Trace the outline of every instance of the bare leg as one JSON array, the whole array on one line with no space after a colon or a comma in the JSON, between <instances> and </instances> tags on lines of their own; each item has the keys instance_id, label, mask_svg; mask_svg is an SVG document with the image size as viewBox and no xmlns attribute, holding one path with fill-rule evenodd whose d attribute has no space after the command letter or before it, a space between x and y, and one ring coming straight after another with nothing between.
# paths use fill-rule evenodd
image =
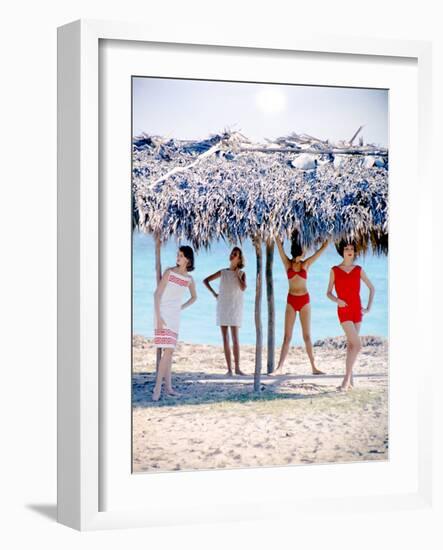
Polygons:
<instances>
[{"instance_id":1,"label":"bare leg","mask_svg":"<svg viewBox=\"0 0 443 550\"><path fill-rule=\"evenodd\" d=\"M347 391L351 385L352 377L352 368L361 349L361 344L360 339L356 325L352 321L347 321L341 324L347 338L346 370L344 378L339 389L343 391Z\"/></svg>"},{"instance_id":2,"label":"bare leg","mask_svg":"<svg viewBox=\"0 0 443 550\"><path fill-rule=\"evenodd\" d=\"M355 323L354 325L358 334L359 334L361 325L361 321L360 323ZM350 386L352 389L354 385L353 374L353 373L351 375Z\"/></svg>"},{"instance_id":3,"label":"bare leg","mask_svg":"<svg viewBox=\"0 0 443 550\"><path fill-rule=\"evenodd\" d=\"M166 368L165 377L165 392L167 395L176 396L180 396L180 393L173 389L172 386L172 376L171 372L172 368L172 352L170 355L169 361ZM173 351L172 349L171 352Z\"/></svg>"},{"instance_id":4,"label":"bare leg","mask_svg":"<svg viewBox=\"0 0 443 550\"><path fill-rule=\"evenodd\" d=\"M238 327L236 326L231 326L231 334L233 345L233 350L235 370L235 373L239 375L243 375L246 373L243 373L240 369L240 349L239 342Z\"/></svg>"},{"instance_id":5,"label":"bare leg","mask_svg":"<svg viewBox=\"0 0 443 550\"><path fill-rule=\"evenodd\" d=\"M282 344L280 356L278 365L276 369L273 374L281 374L283 365L288 353L290 344L292 337L293 329L296 318L296 312L290 304L287 304L286 308L285 317L285 324L284 339Z\"/></svg>"},{"instance_id":6,"label":"bare leg","mask_svg":"<svg viewBox=\"0 0 443 550\"><path fill-rule=\"evenodd\" d=\"M162 355L157 372L156 383L153 391L152 400L154 401L158 401L160 397L163 379L165 377L167 370L172 358L173 349L169 348L165 348Z\"/></svg>"},{"instance_id":7,"label":"bare leg","mask_svg":"<svg viewBox=\"0 0 443 550\"><path fill-rule=\"evenodd\" d=\"M309 303L302 307L299 313L302 327L302 332L303 338L305 345L306 351L309 358L313 374L317 375L324 374L323 372L316 368L315 363L312 343L310 334L311 310L311 306Z\"/></svg>"},{"instance_id":8,"label":"bare leg","mask_svg":"<svg viewBox=\"0 0 443 550\"><path fill-rule=\"evenodd\" d=\"M221 326L221 330L222 334L224 351L226 361L228 370L227 374L232 377L232 370L231 353L229 340L229 336L228 327L226 326Z\"/></svg>"}]
</instances>

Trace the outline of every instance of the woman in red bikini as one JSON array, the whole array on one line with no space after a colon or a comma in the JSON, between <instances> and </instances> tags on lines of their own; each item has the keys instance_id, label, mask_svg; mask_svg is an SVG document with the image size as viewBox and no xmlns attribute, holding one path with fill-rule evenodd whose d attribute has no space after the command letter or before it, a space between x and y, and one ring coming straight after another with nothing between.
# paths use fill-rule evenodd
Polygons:
<instances>
[{"instance_id":1,"label":"woman in red bikini","mask_svg":"<svg viewBox=\"0 0 443 550\"><path fill-rule=\"evenodd\" d=\"M353 264L356 254L356 248L354 244L342 241L337 245L337 249L344 261L331 269L327 297L337 304L337 312L340 323L345 333L347 340L346 369L344 378L338 390L346 391L352 387L352 368L361 349L361 343L359 333L363 315L370 311L375 293L374 287L361 267ZM361 279L369 289L369 297L367 307L362 309L360 294L360 283ZM335 285L336 296L332 292Z\"/></svg>"},{"instance_id":2,"label":"woman in red bikini","mask_svg":"<svg viewBox=\"0 0 443 550\"><path fill-rule=\"evenodd\" d=\"M288 258L285 253L280 239L276 239L278 250L287 274L289 286L285 316L285 321L284 338L281 350L279 362L274 374L281 374L284 362L288 353L297 313L299 313L302 329L303 338L312 369L314 375L325 374L316 368L314 358L312 343L310 333L310 322L311 312L310 299L306 283L308 270L329 245L327 241L311 256L303 261L303 250L295 236L292 240L291 253L292 259Z\"/></svg>"}]
</instances>

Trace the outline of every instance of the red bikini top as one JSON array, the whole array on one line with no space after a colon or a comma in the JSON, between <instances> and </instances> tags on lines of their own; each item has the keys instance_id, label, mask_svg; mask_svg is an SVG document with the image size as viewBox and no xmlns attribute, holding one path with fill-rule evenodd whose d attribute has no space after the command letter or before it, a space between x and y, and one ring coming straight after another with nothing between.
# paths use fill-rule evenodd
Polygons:
<instances>
[{"instance_id":1,"label":"red bikini top","mask_svg":"<svg viewBox=\"0 0 443 550\"><path fill-rule=\"evenodd\" d=\"M287 271L287 275L288 279L292 279L295 275L297 275L305 279L307 279L307 271L304 269L303 268L299 271L295 271L291 268L290 267Z\"/></svg>"}]
</instances>

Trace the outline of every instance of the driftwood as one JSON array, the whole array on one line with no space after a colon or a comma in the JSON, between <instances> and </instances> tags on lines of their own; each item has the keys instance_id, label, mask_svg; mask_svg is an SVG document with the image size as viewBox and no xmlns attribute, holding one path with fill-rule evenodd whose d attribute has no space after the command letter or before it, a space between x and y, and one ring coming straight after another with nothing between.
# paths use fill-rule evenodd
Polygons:
<instances>
[{"instance_id":1,"label":"driftwood","mask_svg":"<svg viewBox=\"0 0 443 550\"><path fill-rule=\"evenodd\" d=\"M382 148L376 149L371 149L366 147L356 148L336 148L314 149L310 148L304 149L295 149L288 147L281 147L277 148L273 147L241 147L238 152L251 152L274 153L293 153L294 155L301 154L308 154L319 155L326 154L366 156L370 155L373 156L388 156L388 151Z\"/></svg>"},{"instance_id":2,"label":"driftwood","mask_svg":"<svg viewBox=\"0 0 443 550\"><path fill-rule=\"evenodd\" d=\"M349 145L352 145L353 142L357 136L363 128L365 126L360 126L349 141Z\"/></svg>"},{"instance_id":3,"label":"driftwood","mask_svg":"<svg viewBox=\"0 0 443 550\"><path fill-rule=\"evenodd\" d=\"M274 242L266 244L266 286L267 298L268 320L267 347L267 373L273 373L275 366L275 303L274 296L273 273Z\"/></svg>"},{"instance_id":4,"label":"driftwood","mask_svg":"<svg viewBox=\"0 0 443 550\"><path fill-rule=\"evenodd\" d=\"M371 144L352 146L353 142L364 126L360 126L349 141L341 141L338 146L331 146L328 140L322 140L306 134L299 135L294 132L288 136L278 138L272 141L268 139L266 141L269 145L254 144L247 138L238 132L230 133L226 131L217 142L206 150L198 154L197 158L188 164L180 166L176 166L147 186L153 187L167 180L171 177L185 172L199 164L203 160L222 151L229 151L236 154L245 153L291 153L295 155L303 154L324 155L330 155L375 156L388 157L388 149ZM155 146L156 154L165 143L159 136L151 137L144 134L134 139L134 149L140 150L139 143L151 141ZM190 142L186 140L176 140L177 144L189 146Z\"/></svg>"},{"instance_id":5,"label":"driftwood","mask_svg":"<svg viewBox=\"0 0 443 550\"><path fill-rule=\"evenodd\" d=\"M154 186L161 182L166 180L173 175L183 172L193 167L203 160L207 157L210 156L220 150L220 143L218 143L205 152L199 155L196 160L185 166L176 167L174 168L151 184L151 186Z\"/></svg>"},{"instance_id":6,"label":"driftwood","mask_svg":"<svg viewBox=\"0 0 443 550\"><path fill-rule=\"evenodd\" d=\"M256 342L255 351L255 361L254 384L254 391L256 392L260 391L260 385L262 365L262 342L263 338L262 333L261 308L262 296L262 245L260 237L253 240L256 252L256 274L255 309Z\"/></svg>"}]
</instances>

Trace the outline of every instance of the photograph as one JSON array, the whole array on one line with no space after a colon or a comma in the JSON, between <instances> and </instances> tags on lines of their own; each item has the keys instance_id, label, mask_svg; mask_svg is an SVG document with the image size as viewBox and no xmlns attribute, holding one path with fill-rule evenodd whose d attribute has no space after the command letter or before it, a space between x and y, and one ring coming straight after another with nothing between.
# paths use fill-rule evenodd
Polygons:
<instances>
[{"instance_id":1,"label":"photograph","mask_svg":"<svg viewBox=\"0 0 443 550\"><path fill-rule=\"evenodd\" d=\"M131 193L132 271L132 473L143 473L387 461L389 457L389 289L388 285L389 189L389 93L387 89L168 78L141 75L132 77Z\"/></svg>"}]
</instances>

